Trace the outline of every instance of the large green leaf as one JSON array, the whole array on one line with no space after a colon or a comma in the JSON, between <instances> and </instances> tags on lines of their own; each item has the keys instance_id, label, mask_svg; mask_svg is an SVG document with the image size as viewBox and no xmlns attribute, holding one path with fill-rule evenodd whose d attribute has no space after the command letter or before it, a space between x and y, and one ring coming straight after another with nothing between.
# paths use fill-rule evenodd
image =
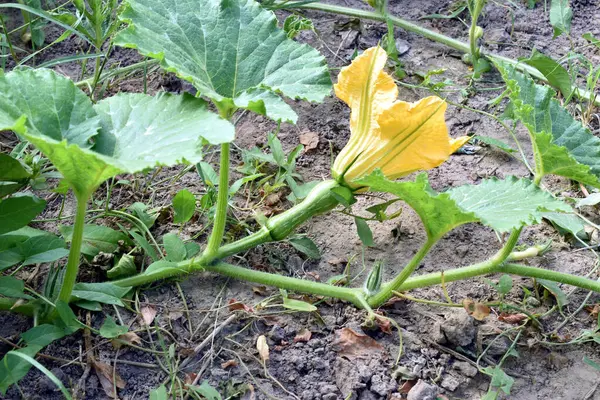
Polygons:
<instances>
[{"instance_id":1,"label":"large green leaf","mask_svg":"<svg viewBox=\"0 0 600 400\"><path fill-rule=\"evenodd\" d=\"M600 139L596 137L577 120L554 98L556 93L549 87L536 84L531 78L518 72L511 65L500 63L496 65L507 84L512 107L512 113L509 117L519 120L526 126L530 133L534 144L534 149L543 174L553 174L563 176L584 183L600 187Z\"/></svg>"},{"instance_id":2,"label":"large green leaf","mask_svg":"<svg viewBox=\"0 0 600 400\"><path fill-rule=\"evenodd\" d=\"M525 63L532 66L542 73L547 80L549 84L560 91L564 97L568 99L570 97L572 90L571 78L567 70L563 67L555 60L534 49L533 53L529 58L522 60Z\"/></svg>"},{"instance_id":3,"label":"large green leaf","mask_svg":"<svg viewBox=\"0 0 600 400\"><path fill-rule=\"evenodd\" d=\"M105 180L120 173L133 173L159 165L168 166L183 162L197 163L201 158L202 138L213 145L233 140L234 130L232 125L215 114L208 111L204 100L187 95L179 96L161 94L154 97L141 94L123 94L103 100L94 106L87 100L82 100L81 96L88 98L70 80L49 70L39 70L14 71L0 77L0 89L5 88L8 94L0 102L0 129L12 129L41 149L62 174L78 196L86 198ZM19 84L26 88L35 87L35 91L29 91L25 100L21 97ZM93 149L88 148L92 139L95 143Z\"/></svg>"},{"instance_id":4,"label":"large green leaf","mask_svg":"<svg viewBox=\"0 0 600 400\"><path fill-rule=\"evenodd\" d=\"M549 16L551 25L553 26L553 30L554 32L553 37L555 38L563 33L570 34L571 22L573 15L572 10L569 5L569 0L552 0L551 3Z\"/></svg>"},{"instance_id":5,"label":"large green leaf","mask_svg":"<svg viewBox=\"0 0 600 400\"><path fill-rule=\"evenodd\" d=\"M504 180L492 179L483 180L479 185L466 185L452 189L447 192L450 196L462 210L471 212L477 216L482 223L500 232L507 232L525 225L530 225L539 223L547 211L572 212L571 207L555 198L535 185L532 181L510 176Z\"/></svg>"},{"instance_id":6,"label":"large green leaf","mask_svg":"<svg viewBox=\"0 0 600 400\"><path fill-rule=\"evenodd\" d=\"M387 179L379 169L370 175L355 182L368 187L372 190L394 194L411 206L421 218L429 238L435 240L456 227L469 222L480 222L500 232L506 232L519 227L540 222L546 211L571 212L571 208L540 189L529 180L510 177L505 180L487 179L476 185L466 185L449 190L443 193L438 193L431 188L425 174L419 174L414 182L395 182Z\"/></svg>"},{"instance_id":7,"label":"large green leaf","mask_svg":"<svg viewBox=\"0 0 600 400\"><path fill-rule=\"evenodd\" d=\"M391 193L399 197L414 209L422 220L428 237L435 240L440 238L446 233L456 227L466 223L478 221L476 216L460 209L447 193L437 193L430 186L426 174L419 174L414 182L409 181L403 182L395 182L386 178L380 170L377 170L368 176L355 182L358 184L370 187L371 190L375 191Z\"/></svg>"},{"instance_id":8,"label":"large green leaf","mask_svg":"<svg viewBox=\"0 0 600 400\"><path fill-rule=\"evenodd\" d=\"M244 107L266 115L273 119L295 121L296 115L274 92L280 93L291 98L299 98L311 101L321 101L330 93L331 83L325 60L315 49L288 39L284 31L277 27L277 20L272 12L263 9L253 0L176 0L170 1L148 0L130 0L120 18L131 25L116 37L114 42L121 46L138 49L144 55L159 59L163 68L192 83L202 95L217 101L231 101L238 107Z\"/></svg>"},{"instance_id":9,"label":"large green leaf","mask_svg":"<svg viewBox=\"0 0 600 400\"><path fill-rule=\"evenodd\" d=\"M76 87L71 80L48 69L25 69L13 71L0 78L0 130L13 130L18 133L28 132L32 135L43 135L58 141L65 140L69 143L84 147L91 147L91 138L96 134L100 126L99 119L93 109L91 101L87 95Z\"/></svg>"},{"instance_id":10,"label":"large green leaf","mask_svg":"<svg viewBox=\"0 0 600 400\"><path fill-rule=\"evenodd\" d=\"M4 235L0 235L0 271L20 263L28 265L55 261L67 255L68 251L65 247L66 245L64 241L58 237L49 233L43 231L39 231L29 227L25 227Z\"/></svg>"}]
</instances>

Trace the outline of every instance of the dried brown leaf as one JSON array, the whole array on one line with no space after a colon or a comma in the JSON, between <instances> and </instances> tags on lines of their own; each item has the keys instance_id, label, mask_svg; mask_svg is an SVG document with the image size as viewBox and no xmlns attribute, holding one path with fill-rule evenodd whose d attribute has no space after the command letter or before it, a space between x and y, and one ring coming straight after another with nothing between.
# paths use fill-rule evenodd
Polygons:
<instances>
[{"instance_id":1,"label":"dried brown leaf","mask_svg":"<svg viewBox=\"0 0 600 400\"><path fill-rule=\"evenodd\" d=\"M142 318L144 325L149 326L151 325L155 318L157 314L156 308L152 306L143 306L140 311L142 316Z\"/></svg>"},{"instance_id":2,"label":"dried brown leaf","mask_svg":"<svg viewBox=\"0 0 600 400\"><path fill-rule=\"evenodd\" d=\"M111 342L114 348L117 349L121 348L125 344L121 342L123 341L129 344L133 344L140 345L142 342L140 337L134 332L128 332L126 333L121 335L116 338L120 340L118 340L112 339Z\"/></svg>"},{"instance_id":3,"label":"dried brown leaf","mask_svg":"<svg viewBox=\"0 0 600 400\"><path fill-rule=\"evenodd\" d=\"M270 359L269 358L269 348L267 343L266 338L264 335L260 335L257 340L256 347L259 353L259 355L262 361L265 362Z\"/></svg>"},{"instance_id":4,"label":"dried brown leaf","mask_svg":"<svg viewBox=\"0 0 600 400\"><path fill-rule=\"evenodd\" d=\"M502 313L498 316L498 320L504 322L511 324L518 324L527 319L529 318L526 314L520 313L514 314Z\"/></svg>"},{"instance_id":5,"label":"dried brown leaf","mask_svg":"<svg viewBox=\"0 0 600 400\"><path fill-rule=\"evenodd\" d=\"M222 368L225 369L232 367L234 367L238 366L238 362L236 360L232 359L229 360L224 362L221 365Z\"/></svg>"},{"instance_id":6,"label":"dried brown leaf","mask_svg":"<svg viewBox=\"0 0 600 400\"><path fill-rule=\"evenodd\" d=\"M317 148L319 143L319 137L317 133L309 131L307 131L300 134L299 140L302 145L304 145L304 151L305 153Z\"/></svg>"},{"instance_id":7,"label":"dried brown leaf","mask_svg":"<svg viewBox=\"0 0 600 400\"><path fill-rule=\"evenodd\" d=\"M295 343L300 342L307 342L311 339L312 335L312 332L305 328L304 328L294 337L294 341Z\"/></svg>"},{"instance_id":8,"label":"dried brown leaf","mask_svg":"<svg viewBox=\"0 0 600 400\"><path fill-rule=\"evenodd\" d=\"M334 345L338 354L351 360L359 358L366 358L373 355L385 355L385 350L383 346L369 336L364 334L358 333L351 329L346 327L336 331L336 337Z\"/></svg>"},{"instance_id":9,"label":"dried brown leaf","mask_svg":"<svg viewBox=\"0 0 600 400\"><path fill-rule=\"evenodd\" d=\"M115 384L118 389L124 389L126 385L124 380L115 372L113 376L113 367L108 364L94 360L93 365L94 369L104 391L107 396L113 399L118 399L118 395L115 391L114 388Z\"/></svg>"},{"instance_id":10,"label":"dried brown leaf","mask_svg":"<svg viewBox=\"0 0 600 400\"><path fill-rule=\"evenodd\" d=\"M462 304L465 309L470 316L479 321L484 320L490 313L490 308L483 304L467 298L463 300Z\"/></svg>"},{"instance_id":11,"label":"dried brown leaf","mask_svg":"<svg viewBox=\"0 0 600 400\"><path fill-rule=\"evenodd\" d=\"M230 299L228 303L228 307L229 311L230 311L242 310L249 313L253 313L254 309L251 307L247 305L237 301L237 300L233 298L231 299Z\"/></svg>"}]
</instances>

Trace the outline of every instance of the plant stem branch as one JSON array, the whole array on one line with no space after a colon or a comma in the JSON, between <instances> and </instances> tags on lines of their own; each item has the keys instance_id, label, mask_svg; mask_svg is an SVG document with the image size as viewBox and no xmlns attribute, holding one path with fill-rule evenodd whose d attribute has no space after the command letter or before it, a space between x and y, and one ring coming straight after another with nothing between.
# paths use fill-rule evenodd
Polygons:
<instances>
[{"instance_id":1,"label":"plant stem branch","mask_svg":"<svg viewBox=\"0 0 600 400\"><path fill-rule=\"evenodd\" d=\"M227 216L229 195L229 177L230 145L228 142L221 145L218 194L217 197L216 211L214 219L213 229L210 235L204 254L210 257L214 257L217 253L223 238L225 230Z\"/></svg>"},{"instance_id":2,"label":"plant stem branch","mask_svg":"<svg viewBox=\"0 0 600 400\"><path fill-rule=\"evenodd\" d=\"M77 207L69 255L63 282L59 294L58 299L68 303L71 298L71 294L77 278L79 266L83 236L87 204L89 196L85 195L77 195Z\"/></svg>"},{"instance_id":3,"label":"plant stem branch","mask_svg":"<svg viewBox=\"0 0 600 400\"><path fill-rule=\"evenodd\" d=\"M383 16L375 12L366 11L348 7L339 6L317 2L302 4L295 4L293 8L309 9L367 19L383 22L390 21L396 26L447 46L464 53L469 54L471 51L469 44L463 42L433 31L392 15ZM535 68L516 60L493 53L481 49L480 54L493 61L499 61L510 64L518 70L532 76L541 81L548 82L546 77ZM594 99L594 104L600 105L600 97L595 99L587 90L574 86L572 89L576 96L584 100Z\"/></svg>"}]
</instances>

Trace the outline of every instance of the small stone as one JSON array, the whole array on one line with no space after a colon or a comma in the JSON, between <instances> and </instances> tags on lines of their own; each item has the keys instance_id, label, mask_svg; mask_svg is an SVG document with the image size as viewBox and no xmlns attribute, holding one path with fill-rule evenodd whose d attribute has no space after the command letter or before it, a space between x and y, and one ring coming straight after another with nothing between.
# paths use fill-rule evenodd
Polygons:
<instances>
[{"instance_id":1,"label":"small stone","mask_svg":"<svg viewBox=\"0 0 600 400\"><path fill-rule=\"evenodd\" d=\"M334 393L330 393L322 396L322 400L337 400L338 398L338 396Z\"/></svg>"},{"instance_id":2,"label":"small stone","mask_svg":"<svg viewBox=\"0 0 600 400\"><path fill-rule=\"evenodd\" d=\"M507 352L510 347L512 343L506 336L502 336L495 338L491 337L487 337L483 341L483 348L486 349L487 347L487 354L491 356L498 357L503 356Z\"/></svg>"},{"instance_id":3,"label":"small stone","mask_svg":"<svg viewBox=\"0 0 600 400\"><path fill-rule=\"evenodd\" d=\"M423 380L419 380L410 390L407 396L407 400L436 400L437 395L439 391L437 386L427 383Z\"/></svg>"},{"instance_id":4,"label":"small stone","mask_svg":"<svg viewBox=\"0 0 600 400\"><path fill-rule=\"evenodd\" d=\"M540 302L537 298L529 296L525 301L526 305L533 308L538 307L539 307L541 303Z\"/></svg>"},{"instance_id":5,"label":"small stone","mask_svg":"<svg viewBox=\"0 0 600 400\"><path fill-rule=\"evenodd\" d=\"M453 368L462 374L468 377L472 377L476 376L478 372L477 368L470 364L466 362L461 361L457 361L453 364Z\"/></svg>"},{"instance_id":6,"label":"small stone","mask_svg":"<svg viewBox=\"0 0 600 400\"><path fill-rule=\"evenodd\" d=\"M379 396L387 397L389 393L395 390L397 385L392 381L388 378L379 374L375 374L371 379L370 390L375 393L381 395Z\"/></svg>"},{"instance_id":7,"label":"small stone","mask_svg":"<svg viewBox=\"0 0 600 400\"><path fill-rule=\"evenodd\" d=\"M449 318L446 319L441 327L448 341L457 346L467 346L473 342L476 336L476 327L474 326L473 319L467 314L465 310L461 310L452 313Z\"/></svg>"},{"instance_id":8,"label":"small stone","mask_svg":"<svg viewBox=\"0 0 600 400\"><path fill-rule=\"evenodd\" d=\"M408 52L409 51L411 47L409 42L403 39L397 38L395 42L397 51L398 51L398 55L401 56Z\"/></svg>"},{"instance_id":9,"label":"small stone","mask_svg":"<svg viewBox=\"0 0 600 400\"><path fill-rule=\"evenodd\" d=\"M278 325L274 325L269 333L269 337L277 344L281 343L285 338L285 330L281 327Z\"/></svg>"},{"instance_id":10,"label":"small stone","mask_svg":"<svg viewBox=\"0 0 600 400\"><path fill-rule=\"evenodd\" d=\"M442 330L442 325L441 323L436 321L432 326L430 334L431 339L435 342L439 344L445 344L447 341L445 336Z\"/></svg>"},{"instance_id":11,"label":"small stone","mask_svg":"<svg viewBox=\"0 0 600 400\"><path fill-rule=\"evenodd\" d=\"M441 386L445 389L449 390L450 391L454 391L459 387L461 383L459 379L452 375L446 375L443 379L441 383Z\"/></svg>"},{"instance_id":12,"label":"small stone","mask_svg":"<svg viewBox=\"0 0 600 400\"><path fill-rule=\"evenodd\" d=\"M338 391L337 387L335 385L327 383L323 383L319 388L319 392L324 395L325 394L334 393Z\"/></svg>"}]
</instances>

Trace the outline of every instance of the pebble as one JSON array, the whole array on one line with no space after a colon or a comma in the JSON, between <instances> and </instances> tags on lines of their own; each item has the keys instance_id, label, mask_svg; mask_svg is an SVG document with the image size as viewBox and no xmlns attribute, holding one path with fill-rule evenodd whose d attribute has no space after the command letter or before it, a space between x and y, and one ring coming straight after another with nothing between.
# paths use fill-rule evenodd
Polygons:
<instances>
[{"instance_id":1,"label":"pebble","mask_svg":"<svg viewBox=\"0 0 600 400\"><path fill-rule=\"evenodd\" d=\"M448 341L457 346L467 346L473 342L476 336L476 328L474 325L473 320L463 309L452 313L444 322L441 327Z\"/></svg>"},{"instance_id":2,"label":"pebble","mask_svg":"<svg viewBox=\"0 0 600 400\"><path fill-rule=\"evenodd\" d=\"M462 374L468 377L472 377L476 376L478 372L477 368L470 364L466 362L461 361L457 361L453 363L453 368Z\"/></svg>"},{"instance_id":3,"label":"pebble","mask_svg":"<svg viewBox=\"0 0 600 400\"><path fill-rule=\"evenodd\" d=\"M454 391L459 387L461 383L459 379L452 375L446 375L443 379L441 383L441 386L445 389L449 390L450 391Z\"/></svg>"},{"instance_id":4,"label":"pebble","mask_svg":"<svg viewBox=\"0 0 600 400\"><path fill-rule=\"evenodd\" d=\"M436 400L439 391L437 386L428 383L420 379L410 390L407 396L407 400Z\"/></svg>"}]
</instances>

